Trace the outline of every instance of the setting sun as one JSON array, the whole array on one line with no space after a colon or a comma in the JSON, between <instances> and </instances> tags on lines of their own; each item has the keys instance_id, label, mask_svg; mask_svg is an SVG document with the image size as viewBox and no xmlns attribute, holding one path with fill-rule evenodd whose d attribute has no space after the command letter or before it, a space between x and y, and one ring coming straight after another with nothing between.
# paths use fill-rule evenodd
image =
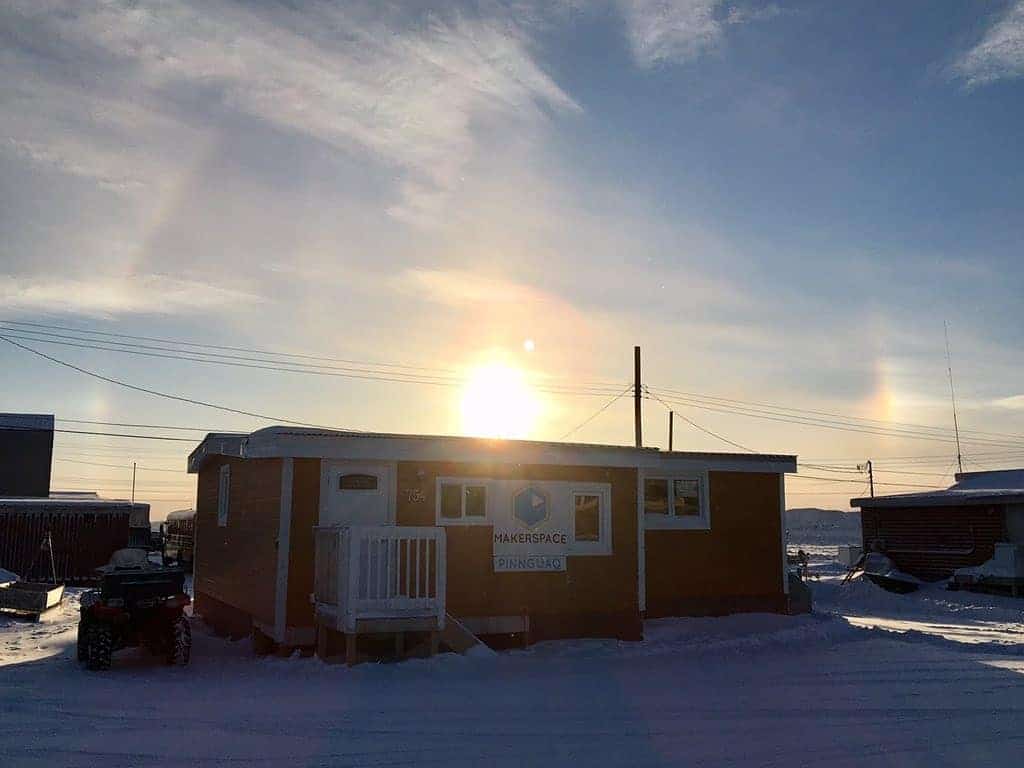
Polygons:
<instances>
[{"instance_id":1,"label":"setting sun","mask_svg":"<svg viewBox=\"0 0 1024 768\"><path fill-rule=\"evenodd\" d=\"M478 436L522 439L530 436L540 410L540 402L520 370L504 364L494 363L475 369L464 389L461 402L462 430L464 434Z\"/></svg>"}]
</instances>

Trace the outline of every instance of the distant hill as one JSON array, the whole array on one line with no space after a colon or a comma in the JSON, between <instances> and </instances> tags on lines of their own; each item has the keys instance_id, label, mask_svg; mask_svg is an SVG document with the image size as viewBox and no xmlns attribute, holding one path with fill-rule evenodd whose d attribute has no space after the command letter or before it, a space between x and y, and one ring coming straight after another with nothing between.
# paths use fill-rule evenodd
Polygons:
<instances>
[{"instance_id":1,"label":"distant hill","mask_svg":"<svg viewBox=\"0 0 1024 768\"><path fill-rule=\"evenodd\" d=\"M859 543L861 538L861 520L859 511L846 512L839 510L812 508L797 508L786 510L785 517L788 542L795 543L831 545Z\"/></svg>"}]
</instances>

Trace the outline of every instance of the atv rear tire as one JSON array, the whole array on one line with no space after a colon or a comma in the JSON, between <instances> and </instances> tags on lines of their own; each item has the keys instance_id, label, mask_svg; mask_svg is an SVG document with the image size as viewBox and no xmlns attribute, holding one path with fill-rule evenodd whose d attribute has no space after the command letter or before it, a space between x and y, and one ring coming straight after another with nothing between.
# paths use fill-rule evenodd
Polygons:
<instances>
[{"instance_id":1,"label":"atv rear tire","mask_svg":"<svg viewBox=\"0 0 1024 768\"><path fill-rule=\"evenodd\" d=\"M95 671L106 670L110 668L113 645L113 634L110 626L102 623L96 623L89 626L87 634L88 639L87 658L87 668Z\"/></svg>"},{"instance_id":2,"label":"atv rear tire","mask_svg":"<svg viewBox=\"0 0 1024 768\"><path fill-rule=\"evenodd\" d=\"M172 623L172 636L170 640L170 651L168 655L168 664L186 666L190 660L192 642L190 625L188 619L184 616L180 616Z\"/></svg>"}]
</instances>

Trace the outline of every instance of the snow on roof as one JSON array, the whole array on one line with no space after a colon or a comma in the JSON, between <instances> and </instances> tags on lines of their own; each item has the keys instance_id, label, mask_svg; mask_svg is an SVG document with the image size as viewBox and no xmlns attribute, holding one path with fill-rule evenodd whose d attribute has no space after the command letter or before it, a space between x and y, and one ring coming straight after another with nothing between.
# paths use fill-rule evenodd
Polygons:
<instances>
[{"instance_id":1,"label":"snow on roof","mask_svg":"<svg viewBox=\"0 0 1024 768\"><path fill-rule=\"evenodd\" d=\"M209 433L188 458L188 472L197 472L208 457L216 455L244 458L316 458L474 462L485 461L554 465L645 467L692 469L714 469L780 473L796 471L796 457L792 455L743 453L669 452L654 448L638 448L630 446L502 439L456 436L399 434L343 431L276 426L259 430L248 435L233 433Z\"/></svg>"},{"instance_id":2,"label":"snow on roof","mask_svg":"<svg viewBox=\"0 0 1024 768\"><path fill-rule=\"evenodd\" d=\"M150 507L148 503L137 502L121 499L106 499L92 493L81 495L75 492L57 492L48 497L0 497L0 512L10 511L21 512L44 512L85 511L101 513L145 512L147 520Z\"/></svg>"},{"instance_id":3,"label":"snow on roof","mask_svg":"<svg viewBox=\"0 0 1024 768\"><path fill-rule=\"evenodd\" d=\"M851 506L864 507L888 507L963 506L967 505L1024 503L1024 469L1001 470L958 473L955 477L957 482L947 489L872 497L851 499Z\"/></svg>"}]
</instances>

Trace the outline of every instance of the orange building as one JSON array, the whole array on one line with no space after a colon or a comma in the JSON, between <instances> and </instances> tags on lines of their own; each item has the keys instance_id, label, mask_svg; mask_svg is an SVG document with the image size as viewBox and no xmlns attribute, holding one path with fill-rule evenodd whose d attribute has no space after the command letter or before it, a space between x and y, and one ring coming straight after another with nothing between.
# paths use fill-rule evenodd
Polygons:
<instances>
[{"instance_id":1,"label":"orange building","mask_svg":"<svg viewBox=\"0 0 1024 768\"><path fill-rule=\"evenodd\" d=\"M332 645L332 635L414 630L437 631L452 621L481 636L524 635L531 641L570 637L642 638L642 617L721 614L740 611L786 611L788 607L783 545L784 474L797 470L794 456L675 452L616 446L341 432L275 427L245 435L209 434L190 456L188 471L198 473L194 591L197 611L216 629L288 646Z\"/></svg>"}]
</instances>

